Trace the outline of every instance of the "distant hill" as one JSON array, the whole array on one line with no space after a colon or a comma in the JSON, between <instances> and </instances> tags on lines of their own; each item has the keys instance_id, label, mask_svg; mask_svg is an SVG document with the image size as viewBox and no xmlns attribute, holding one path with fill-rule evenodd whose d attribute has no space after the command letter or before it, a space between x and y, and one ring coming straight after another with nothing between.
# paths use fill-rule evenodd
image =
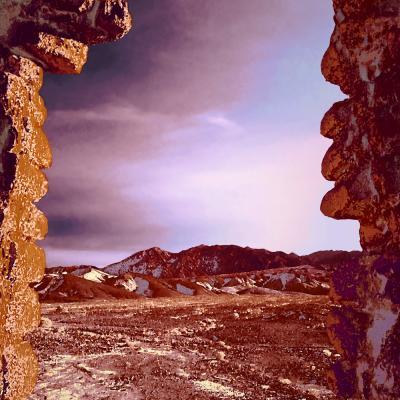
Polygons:
<instances>
[{"instance_id":1,"label":"distant hill","mask_svg":"<svg viewBox=\"0 0 400 400\"><path fill-rule=\"evenodd\" d=\"M110 275L95 268L79 276L69 272L47 273L42 281L35 287L42 301L53 302L63 302L112 299L127 299L215 295L233 295L250 294L259 295L282 292L300 292L315 295L326 295L329 290L329 271L310 266L291 267L220 275L208 275L189 278L155 278L154 276L131 273L127 273L117 276Z\"/></svg>"},{"instance_id":2,"label":"distant hill","mask_svg":"<svg viewBox=\"0 0 400 400\"><path fill-rule=\"evenodd\" d=\"M344 263L358 261L361 255L361 251L353 251L347 252L349 251L333 250L326 251L318 251L302 257L302 260L308 264L317 266L320 265L328 265L333 266L340 265Z\"/></svg>"},{"instance_id":3,"label":"distant hill","mask_svg":"<svg viewBox=\"0 0 400 400\"><path fill-rule=\"evenodd\" d=\"M117 299L138 298L138 294L111 285L107 285L101 282L89 280L83 277L79 277L69 273L56 273L54 274L46 274L43 279L35 288L38 293L41 300L64 302L78 301L96 299Z\"/></svg>"},{"instance_id":4,"label":"distant hill","mask_svg":"<svg viewBox=\"0 0 400 400\"><path fill-rule=\"evenodd\" d=\"M327 294L329 287L328 283L331 272L336 266L356 262L360 256L361 252L331 251L320 251L304 256L299 256L293 253L273 252L267 250L229 245L219 246L208 246L202 245L176 253L169 252L156 247L138 252L127 258L102 269L87 265L49 268L43 280L35 286L42 301L78 301L94 299L109 299L153 297L169 297L226 294L235 295L248 293L257 294L267 294L270 290L303 292L310 294Z\"/></svg>"}]
</instances>

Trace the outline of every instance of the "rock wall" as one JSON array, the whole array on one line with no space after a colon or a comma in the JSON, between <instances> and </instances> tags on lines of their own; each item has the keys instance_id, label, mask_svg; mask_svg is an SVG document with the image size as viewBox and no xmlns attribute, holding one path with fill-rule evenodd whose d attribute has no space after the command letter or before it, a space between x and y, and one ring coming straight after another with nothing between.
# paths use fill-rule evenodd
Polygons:
<instances>
[{"instance_id":1,"label":"rock wall","mask_svg":"<svg viewBox=\"0 0 400 400\"><path fill-rule=\"evenodd\" d=\"M44 252L35 243L47 234L47 221L42 212L34 205L47 192L47 180L41 169L51 166L51 153L47 139L42 129L46 114L43 100L38 93L42 84L43 70L59 73L79 73L86 60L88 45L120 38L130 29L131 23L126 0L2 0L0 4L0 245L0 398L6 400L22 399L27 397L34 387L38 369L36 359L29 344L24 341L24 335L37 326L40 320L40 308L37 295L30 285L41 280L44 274L45 262Z\"/></svg>"},{"instance_id":2,"label":"rock wall","mask_svg":"<svg viewBox=\"0 0 400 400\"><path fill-rule=\"evenodd\" d=\"M335 26L330 45L322 61L322 71L327 80L339 86L349 98L333 105L324 118L321 125L321 134L334 141L322 162L322 172L325 178L335 182L334 188L323 198L321 209L325 215L338 219L354 219L360 221L360 239L363 250L361 261L349 264L334 274L331 295L335 304L329 319L329 336L343 359L333 367L332 381L341 397L359 399L400 399L400 391L400 163L400 0L334 0Z\"/></svg>"}]
</instances>

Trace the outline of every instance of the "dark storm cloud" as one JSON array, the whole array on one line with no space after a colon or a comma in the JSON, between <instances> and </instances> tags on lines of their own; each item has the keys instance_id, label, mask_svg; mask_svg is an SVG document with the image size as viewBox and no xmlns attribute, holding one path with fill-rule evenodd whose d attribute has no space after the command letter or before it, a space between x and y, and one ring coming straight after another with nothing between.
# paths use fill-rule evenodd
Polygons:
<instances>
[{"instance_id":1,"label":"dark storm cloud","mask_svg":"<svg viewBox=\"0 0 400 400\"><path fill-rule=\"evenodd\" d=\"M143 204L136 204L131 201L127 202L112 189L111 185L104 187L104 182L100 179L97 186L94 182L89 181L84 185L80 185L78 180L73 185L67 180L60 179L60 184L54 187L50 196L41 203L41 208L46 209L49 220L49 234L45 244L50 248L68 249L103 250L111 249L118 250L130 248L144 243L154 236L163 236L163 227L159 226L154 222ZM45 203L50 201L50 205Z\"/></svg>"},{"instance_id":2,"label":"dark storm cloud","mask_svg":"<svg viewBox=\"0 0 400 400\"><path fill-rule=\"evenodd\" d=\"M86 230L81 226L83 225L80 220L70 217L63 215L58 216L53 214L51 217L52 224L51 225L50 234L53 238L62 237L67 237L72 235L76 235L84 232Z\"/></svg>"},{"instance_id":3,"label":"dark storm cloud","mask_svg":"<svg viewBox=\"0 0 400 400\"><path fill-rule=\"evenodd\" d=\"M235 100L245 90L250 72L249 65L266 50L263 40L268 35L285 35L282 23L278 17L283 8L279 0L254 0L250 1L234 0L138 0L129 2L134 14L134 29L122 40L115 43L91 47L89 61L81 76L47 77L44 93L49 100L50 109L93 107L98 104L111 101L117 104L127 98L134 99L135 105L141 109L173 113L198 112L213 105Z\"/></svg>"}]
</instances>

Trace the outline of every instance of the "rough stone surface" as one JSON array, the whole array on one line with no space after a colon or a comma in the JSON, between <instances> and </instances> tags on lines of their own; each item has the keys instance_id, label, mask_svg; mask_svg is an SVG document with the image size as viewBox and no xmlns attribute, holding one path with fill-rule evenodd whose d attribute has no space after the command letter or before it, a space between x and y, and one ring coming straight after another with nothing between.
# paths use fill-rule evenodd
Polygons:
<instances>
[{"instance_id":1,"label":"rough stone surface","mask_svg":"<svg viewBox=\"0 0 400 400\"><path fill-rule=\"evenodd\" d=\"M42 84L43 70L60 73L79 73L86 61L87 45L120 38L129 30L131 23L126 0L2 0L0 4L0 245L0 398L6 400L25 398L33 389L37 376L37 362L30 346L23 338L33 328L37 327L40 321L40 310L37 295L30 285L41 280L44 274L45 262L44 252L35 243L47 234L47 221L42 212L33 204L45 195L47 188L47 180L41 169L50 167L51 153L47 139L42 129L46 114L44 103L39 93Z\"/></svg>"},{"instance_id":2,"label":"rough stone surface","mask_svg":"<svg viewBox=\"0 0 400 400\"><path fill-rule=\"evenodd\" d=\"M400 393L400 225L400 96L400 0L334 0L335 26L330 45L322 61L322 71L327 80L339 86L349 98L335 104L327 113L322 121L321 133L334 141L323 160L322 172L326 179L335 181L335 186L323 199L321 209L325 215L338 219L357 219L360 223L360 238L364 253L360 261L349 264L334 275L332 297L336 304L329 318L329 334L336 348L345 357L333 367L332 381L341 396L345 398L366 399L400 399Z\"/></svg>"}]
</instances>

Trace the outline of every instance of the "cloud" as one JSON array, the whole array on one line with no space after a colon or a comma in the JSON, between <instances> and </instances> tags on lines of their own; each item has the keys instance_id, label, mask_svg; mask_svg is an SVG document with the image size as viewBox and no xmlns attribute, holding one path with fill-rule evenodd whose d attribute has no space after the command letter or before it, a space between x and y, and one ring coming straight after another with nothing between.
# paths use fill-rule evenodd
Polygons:
<instances>
[{"instance_id":1,"label":"cloud","mask_svg":"<svg viewBox=\"0 0 400 400\"><path fill-rule=\"evenodd\" d=\"M125 252L111 251L105 251L97 250L93 251L81 250L75 250L60 248L47 247L46 257L47 265L56 266L60 264L60 259L63 265L92 265L100 267L103 267L117 260L120 260L129 255Z\"/></svg>"},{"instance_id":2,"label":"cloud","mask_svg":"<svg viewBox=\"0 0 400 400\"><path fill-rule=\"evenodd\" d=\"M129 189L133 186L128 185L124 191L124 197L147 202L170 229L173 241L168 244L177 250L190 240L194 246L198 240L202 243L232 243L292 251L304 248L312 236L316 239L318 232L311 232L304 237L301 232L308 229L314 222L316 218L324 218L319 213L319 201L327 187L319 174L319 159L324 149L324 142L319 138L300 135L290 140L283 135L284 139L269 145L265 143L256 147L246 138L237 138L236 143L226 146L222 143L209 142L207 147L197 146L184 156L182 151L179 164L173 162L174 153L142 165L142 186L140 192ZM136 176L138 171L134 169L130 175ZM156 187L157 191L153 197L152 190ZM129 165L124 165L123 169L129 169ZM228 156L231 150L235 156ZM181 241L175 237L180 234Z\"/></svg>"},{"instance_id":3,"label":"cloud","mask_svg":"<svg viewBox=\"0 0 400 400\"><path fill-rule=\"evenodd\" d=\"M45 242L46 248L57 248L65 250L84 251L133 251L139 249L150 241L156 239L161 240L165 234L165 227L156 220L151 214L151 210L143 203L138 203L131 199L125 199L119 195L118 187L111 184L105 180L97 183L89 180L85 183L77 181L61 180L60 184L53 189L51 196L40 203L40 208L45 209L50 222L49 227L49 234ZM50 204L45 204L50 198Z\"/></svg>"},{"instance_id":4,"label":"cloud","mask_svg":"<svg viewBox=\"0 0 400 400\"><path fill-rule=\"evenodd\" d=\"M197 117L200 122L205 122L217 128L221 128L223 131L231 133L243 133L243 128L236 122L231 118L227 116L222 113L206 113Z\"/></svg>"},{"instance_id":5,"label":"cloud","mask_svg":"<svg viewBox=\"0 0 400 400\"><path fill-rule=\"evenodd\" d=\"M322 180L319 174L320 147L308 139L293 117L298 98L305 90L309 90L309 104L313 106L319 89L314 85L301 89L308 84L301 74L308 71L310 52L305 52L300 75L292 74L291 69L300 53L297 48L318 45L311 40L327 29L319 17L330 18L329 4L313 1L243 0L133 0L135 28L127 37L116 43L92 48L86 69L81 76L46 76L43 94L49 109L49 118L45 127L54 153L53 167L47 172L51 191L39 205L49 217L49 235L45 242L51 263L75 263L80 254L86 261L102 259L112 261L111 257L155 245L177 250L201 242L225 242L272 247L297 246L319 246L316 232L323 225L317 217ZM306 223L310 215L309 227L315 231L306 245L308 235L297 235L299 225ZM315 120L316 111L310 107L303 120ZM293 88L289 76L296 77L300 85ZM317 126L307 134L318 136ZM285 127L291 123L292 132Z\"/></svg>"},{"instance_id":6,"label":"cloud","mask_svg":"<svg viewBox=\"0 0 400 400\"><path fill-rule=\"evenodd\" d=\"M274 54L271 45L290 37L291 33L286 27L301 25L301 10L291 11L290 4L284 4L279 0L254 0L247 2L240 0L204 0L200 2L195 0L134 0L131 5L134 15L134 29L121 41L91 48L88 63L81 76L66 77L52 76L47 78L44 89L44 93L51 109L74 109L112 102L119 103L121 99L132 99L139 109L178 114L199 113L238 102L246 92L249 82L258 80L253 70L256 63L269 53L273 64Z\"/></svg>"}]
</instances>

